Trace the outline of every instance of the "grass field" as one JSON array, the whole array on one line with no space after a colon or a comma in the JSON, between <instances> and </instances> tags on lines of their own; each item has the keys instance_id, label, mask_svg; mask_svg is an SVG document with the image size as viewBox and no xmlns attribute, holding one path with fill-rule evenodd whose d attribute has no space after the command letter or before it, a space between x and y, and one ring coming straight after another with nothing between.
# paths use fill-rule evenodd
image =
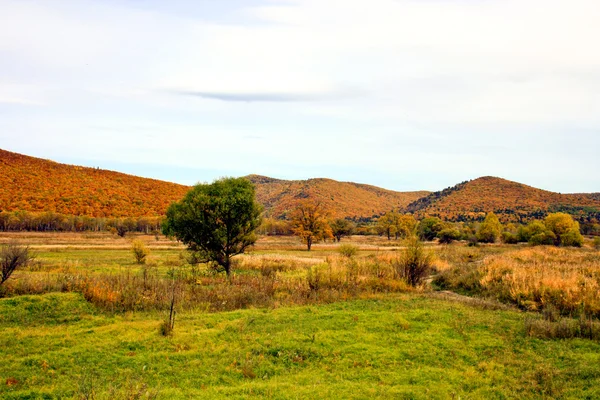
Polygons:
<instances>
[{"instance_id":1,"label":"grass field","mask_svg":"<svg viewBox=\"0 0 600 400\"><path fill-rule=\"evenodd\" d=\"M182 248L161 238L143 237L151 249L149 288L166 291L164 298L126 309L112 309L90 294L90 286L51 286L69 277L85 277L87 285L114 281L140 285L144 267L134 263L128 240L108 235L65 237L57 234L28 236L21 233L20 241L31 243L38 256L35 265L14 274L0 303L0 399L64 398L83 399L260 398L550 398L600 398L600 341L585 339L540 339L527 330L527 320L539 318L530 302L523 305L508 298L504 306L494 301L497 286L486 287L486 276L496 273L500 262L518 276L523 266L536 262L538 275L543 265L563 269L562 276L570 280L574 270L588 275L588 286L597 281L597 253L588 248L551 250L494 246L428 246L435 254L436 273L448 287L466 293L470 280L479 282L478 293L493 299L483 301L390 283L395 281L387 268L403 243L390 243L380 238L357 238L352 241L360 250L351 263L338 255L334 244L316 246L309 254L292 238L263 238L251 253L239 258L233 283L205 271L195 276L172 273L183 268ZM166 316L169 282L181 281L181 296L173 336L162 336L158 331ZM307 272L317 267L325 270L320 290L307 289ZM582 268L565 270L568 260L586 261ZM245 302L210 307L211 302L241 300ZM518 282L526 293L522 278L494 282ZM236 298L218 296L237 291Z\"/></svg>"}]
</instances>

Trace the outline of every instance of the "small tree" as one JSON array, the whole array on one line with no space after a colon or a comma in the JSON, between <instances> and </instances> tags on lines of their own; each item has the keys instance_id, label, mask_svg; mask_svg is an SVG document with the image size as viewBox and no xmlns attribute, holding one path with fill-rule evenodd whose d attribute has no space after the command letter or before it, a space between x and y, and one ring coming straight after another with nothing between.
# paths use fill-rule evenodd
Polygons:
<instances>
[{"instance_id":1,"label":"small tree","mask_svg":"<svg viewBox=\"0 0 600 400\"><path fill-rule=\"evenodd\" d=\"M305 200L300 202L292 214L292 224L294 233L307 245L307 250L310 251L313 243L316 241L333 237L330 226L327 222L327 212L320 203L310 200Z\"/></svg>"},{"instance_id":2,"label":"small tree","mask_svg":"<svg viewBox=\"0 0 600 400\"><path fill-rule=\"evenodd\" d=\"M23 267L30 263L34 258L30 251L28 246L22 246L15 242L10 242L0 248L0 266L1 268L0 285L4 283L12 274L17 268Z\"/></svg>"},{"instance_id":3,"label":"small tree","mask_svg":"<svg viewBox=\"0 0 600 400\"><path fill-rule=\"evenodd\" d=\"M351 235L354 230L355 226L353 222L343 218L339 218L331 222L330 225L332 233L337 242L340 242L342 237L346 236Z\"/></svg>"},{"instance_id":4,"label":"small tree","mask_svg":"<svg viewBox=\"0 0 600 400\"><path fill-rule=\"evenodd\" d=\"M440 244L449 244L456 240L460 239L461 235L460 231L456 228L452 227L447 227L449 228L445 228L438 232L437 236Z\"/></svg>"},{"instance_id":5,"label":"small tree","mask_svg":"<svg viewBox=\"0 0 600 400\"><path fill-rule=\"evenodd\" d=\"M486 216L477 233L477 237L478 241L486 243L492 243L496 242L502 231L502 225L497 216L493 212L489 212Z\"/></svg>"},{"instance_id":6,"label":"small tree","mask_svg":"<svg viewBox=\"0 0 600 400\"><path fill-rule=\"evenodd\" d=\"M417 223L412 215L404 214L404 215L392 210L379 218L378 223L378 229L381 233L385 233L388 239L391 240L392 234L397 241L400 237L405 238L412 234Z\"/></svg>"},{"instance_id":7,"label":"small tree","mask_svg":"<svg viewBox=\"0 0 600 400\"><path fill-rule=\"evenodd\" d=\"M420 221L417 227L417 234L421 240L430 241L434 240L438 234L444 227L442 222L440 218L434 217L427 217Z\"/></svg>"},{"instance_id":8,"label":"small tree","mask_svg":"<svg viewBox=\"0 0 600 400\"><path fill-rule=\"evenodd\" d=\"M147 247L144 242L138 239L134 239L136 240L133 240L131 249L134 256L136 260L136 263L140 264L144 264L146 261L146 257L150 254L150 250Z\"/></svg>"},{"instance_id":9,"label":"small tree","mask_svg":"<svg viewBox=\"0 0 600 400\"><path fill-rule=\"evenodd\" d=\"M213 262L225 271L229 278L231 271L231 259L234 255L241 254L256 241L255 229L260 225L260 217L261 209L255 200L255 190L253 184L245 178L224 178L209 184L199 184L193 187L180 202L175 202L169 206L162 228L165 235L174 237L186 244L189 250L197 252L203 262Z\"/></svg>"}]
</instances>

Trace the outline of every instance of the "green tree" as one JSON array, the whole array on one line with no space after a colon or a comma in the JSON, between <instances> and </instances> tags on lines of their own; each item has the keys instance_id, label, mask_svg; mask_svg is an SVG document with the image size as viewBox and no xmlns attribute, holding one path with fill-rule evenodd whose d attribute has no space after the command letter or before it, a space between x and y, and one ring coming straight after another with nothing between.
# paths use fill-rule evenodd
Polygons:
<instances>
[{"instance_id":1,"label":"green tree","mask_svg":"<svg viewBox=\"0 0 600 400\"><path fill-rule=\"evenodd\" d=\"M449 228L445 228L438 232L437 236L439 239L439 243L442 244L449 244L456 240L460 240L461 234L460 232L457 228L453 227L447 227Z\"/></svg>"},{"instance_id":2,"label":"green tree","mask_svg":"<svg viewBox=\"0 0 600 400\"><path fill-rule=\"evenodd\" d=\"M553 245L556 238L555 234L546 227L544 223L538 220L530 222L525 228L519 230L518 236L520 241L526 241L530 244L535 246L538 245Z\"/></svg>"},{"instance_id":3,"label":"green tree","mask_svg":"<svg viewBox=\"0 0 600 400\"><path fill-rule=\"evenodd\" d=\"M492 243L496 242L502 231L502 225L499 220L497 216L492 212L487 214L485 219L479 228L476 236L478 241L486 243Z\"/></svg>"},{"instance_id":4,"label":"green tree","mask_svg":"<svg viewBox=\"0 0 600 400\"><path fill-rule=\"evenodd\" d=\"M571 215L559 212L550 214L545 218L544 223L548 230L550 230L555 236L554 244L558 246L570 246L581 247L583 244L583 237L580 232L579 223L573 219Z\"/></svg>"},{"instance_id":5,"label":"green tree","mask_svg":"<svg viewBox=\"0 0 600 400\"><path fill-rule=\"evenodd\" d=\"M174 237L186 244L189 250L199 253L202 262L213 262L223 269L229 278L231 271L231 257L242 253L256 241L255 229L260 225L261 220L260 215L261 209L255 200L255 190L253 184L245 178L222 178L210 184L199 184L193 187L181 201L171 204L167 210L166 217L162 226L163 233L169 236Z\"/></svg>"},{"instance_id":6,"label":"green tree","mask_svg":"<svg viewBox=\"0 0 600 400\"><path fill-rule=\"evenodd\" d=\"M330 223L331 231L335 239L340 242L342 237L346 236L351 235L355 228L355 224L351 221L346 219L340 218L335 220Z\"/></svg>"},{"instance_id":7,"label":"green tree","mask_svg":"<svg viewBox=\"0 0 600 400\"><path fill-rule=\"evenodd\" d=\"M420 221L417 228L417 234L421 240L427 241L431 241L435 239L440 231L444 228L442 221L436 217L427 217Z\"/></svg>"},{"instance_id":8,"label":"green tree","mask_svg":"<svg viewBox=\"0 0 600 400\"><path fill-rule=\"evenodd\" d=\"M321 203L310 200L305 200L300 202L292 214L292 224L294 233L307 245L307 250L310 252L313 242L333 237L330 226L327 222L327 213Z\"/></svg>"}]
</instances>

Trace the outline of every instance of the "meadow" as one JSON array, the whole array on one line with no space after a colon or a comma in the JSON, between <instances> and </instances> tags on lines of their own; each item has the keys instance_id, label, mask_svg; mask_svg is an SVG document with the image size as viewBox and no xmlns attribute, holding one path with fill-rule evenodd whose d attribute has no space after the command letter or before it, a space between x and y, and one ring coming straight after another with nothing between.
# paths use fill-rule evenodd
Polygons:
<instances>
[{"instance_id":1,"label":"meadow","mask_svg":"<svg viewBox=\"0 0 600 400\"><path fill-rule=\"evenodd\" d=\"M248 254L237 257L231 282L205 265L192 265L183 247L160 236L136 235L151 251L145 264L137 264L131 250L131 237L122 238L106 233L0 233L0 244L16 238L37 254L34 263L16 273L0 288L0 399L53 398L95 399L120 398L368 398L600 398L600 340L598 286L600 282L600 253L588 244L581 249L498 245L467 246L463 242L444 246L428 243L425 249L433 254L431 276L416 289L406 284L397 262L406 244L375 236L346 238L341 242L354 250L342 254L338 243L317 244L308 253L295 237L262 237ZM176 313L173 334L160 334L174 297Z\"/></svg>"}]
</instances>

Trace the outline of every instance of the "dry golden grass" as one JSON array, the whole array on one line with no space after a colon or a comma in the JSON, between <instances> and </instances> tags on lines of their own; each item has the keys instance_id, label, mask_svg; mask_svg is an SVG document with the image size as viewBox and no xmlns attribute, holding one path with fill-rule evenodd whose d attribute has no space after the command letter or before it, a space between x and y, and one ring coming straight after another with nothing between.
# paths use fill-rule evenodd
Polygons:
<instances>
[{"instance_id":1,"label":"dry golden grass","mask_svg":"<svg viewBox=\"0 0 600 400\"><path fill-rule=\"evenodd\" d=\"M510 301L530 310L535 310L554 307L563 314L577 315L583 312L588 315L600 316L600 253L583 249L547 247L535 247L522 249L486 258L481 265L482 276L480 282L484 290L494 293L502 299Z\"/></svg>"}]
</instances>

